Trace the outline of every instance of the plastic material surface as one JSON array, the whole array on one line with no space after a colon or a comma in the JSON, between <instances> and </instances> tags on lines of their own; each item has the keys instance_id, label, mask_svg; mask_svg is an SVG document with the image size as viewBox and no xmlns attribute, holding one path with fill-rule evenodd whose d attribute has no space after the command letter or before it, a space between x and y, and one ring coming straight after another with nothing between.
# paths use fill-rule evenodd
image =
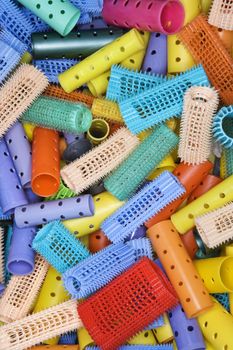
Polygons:
<instances>
[{"instance_id":1,"label":"plastic material surface","mask_svg":"<svg viewBox=\"0 0 233 350\"><path fill-rule=\"evenodd\" d=\"M8 44L1 40L0 41L0 83L2 84L5 80L7 77L19 62L20 58L20 54L13 48L8 45Z\"/></svg>"},{"instance_id":2,"label":"plastic material surface","mask_svg":"<svg viewBox=\"0 0 233 350\"><path fill-rule=\"evenodd\" d=\"M155 74L159 74L166 75L167 71L167 36L163 34L159 33L151 33L149 41L144 59L143 63L142 68L143 71L150 72Z\"/></svg>"},{"instance_id":3,"label":"plastic material surface","mask_svg":"<svg viewBox=\"0 0 233 350\"><path fill-rule=\"evenodd\" d=\"M215 138L224 148L228 149L232 149L233 147L233 134L231 130L232 129L233 121L233 105L229 106L226 106L221 108L218 112L214 118L213 125L213 134Z\"/></svg>"}]
</instances>

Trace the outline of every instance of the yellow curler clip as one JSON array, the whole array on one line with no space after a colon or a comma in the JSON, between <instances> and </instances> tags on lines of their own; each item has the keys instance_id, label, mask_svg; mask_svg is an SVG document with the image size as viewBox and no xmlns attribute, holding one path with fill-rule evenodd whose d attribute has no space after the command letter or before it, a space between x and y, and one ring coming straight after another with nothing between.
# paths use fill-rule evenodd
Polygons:
<instances>
[{"instance_id":1,"label":"yellow curler clip","mask_svg":"<svg viewBox=\"0 0 233 350\"><path fill-rule=\"evenodd\" d=\"M86 329L84 327L77 329L77 333L79 344L79 350L85 350L86 347L94 345L94 341L93 340Z\"/></svg>"},{"instance_id":2,"label":"yellow curler clip","mask_svg":"<svg viewBox=\"0 0 233 350\"><path fill-rule=\"evenodd\" d=\"M128 341L127 344L134 345L156 345L157 343L157 342L152 331L150 330L145 330L139 333Z\"/></svg>"},{"instance_id":3,"label":"yellow curler clip","mask_svg":"<svg viewBox=\"0 0 233 350\"><path fill-rule=\"evenodd\" d=\"M166 343L172 341L174 337L172 329L170 325L170 323L167 314L165 314L163 315L164 319L164 325L153 330L153 331L158 342L159 343Z\"/></svg>"}]
</instances>

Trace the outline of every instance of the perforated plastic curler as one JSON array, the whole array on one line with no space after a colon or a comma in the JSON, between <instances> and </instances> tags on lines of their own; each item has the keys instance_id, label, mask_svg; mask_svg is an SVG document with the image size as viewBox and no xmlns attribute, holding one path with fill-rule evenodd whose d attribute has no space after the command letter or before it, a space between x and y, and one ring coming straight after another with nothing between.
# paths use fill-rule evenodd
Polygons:
<instances>
[{"instance_id":1,"label":"perforated plastic curler","mask_svg":"<svg viewBox=\"0 0 233 350\"><path fill-rule=\"evenodd\" d=\"M182 243L181 238L170 220L165 220L151 227L147 232L152 244L153 248L157 254L170 281L175 289L181 304L188 318L192 318L197 316L212 307L213 304L207 291L195 267Z\"/></svg>"},{"instance_id":2,"label":"perforated plastic curler","mask_svg":"<svg viewBox=\"0 0 233 350\"><path fill-rule=\"evenodd\" d=\"M47 339L78 328L83 326L78 314L76 301L71 300L50 308L23 318L19 320L0 327L0 349L3 350L5 345L10 350L22 350L39 343Z\"/></svg>"},{"instance_id":3,"label":"perforated plastic curler","mask_svg":"<svg viewBox=\"0 0 233 350\"><path fill-rule=\"evenodd\" d=\"M171 217L172 222L180 234L186 233L189 230L195 226L195 221L194 223L195 218L211 211L220 207L233 200L232 186L233 180L233 175L232 175L205 193L194 201L190 203L183 208L179 210L174 214Z\"/></svg>"},{"instance_id":4,"label":"perforated plastic curler","mask_svg":"<svg viewBox=\"0 0 233 350\"><path fill-rule=\"evenodd\" d=\"M0 39L16 51L21 55L23 55L27 49L27 45L26 45L22 42L13 34L4 27L0 27Z\"/></svg>"},{"instance_id":5,"label":"perforated plastic curler","mask_svg":"<svg viewBox=\"0 0 233 350\"><path fill-rule=\"evenodd\" d=\"M182 195L185 191L184 187L180 183L174 175L166 171L164 171L160 176L145 186L125 204L102 223L101 228L110 240L115 243L123 240L128 237L128 235L152 216L157 213L174 200Z\"/></svg>"},{"instance_id":6,"label":"perforated plastic curler","mask_svg":"<svg viewBox=\"0 0 233 350\"><path fill-rule=\"evenodd\" d=\"M218 177L214 175L210 174L208 174L201 182L191 194L189 198L188 199L187 203L191 203L191 202L199 197L221 182L222 180Z\"/></svg>"},{"instance_id":7,"label":"perforated plastic curler","mask_svg":"<svg viewBox=\"0 0 233 350\"><path fill-rule=\"evenodd\" d=\"M91 141L93 145L97 145L107 139L108 135L109 137L110 129L109 125L106 120L96 118L96 119L93 120L89 129L87 132L87 138Z\"/></svg>"},{"instance_id":8,"label":"perforated plastic curler","mask_svg":"<svg viewBox=\"0 0 233 350\"><path fill-rule=\"evenodd\" d=\"M142 71L151 72L155 74L159 74L166 75L167 71L167 36L163 34L159 33L151 33L149 41L144 59L142 67Z\"/></svg>"},{"instance_id":9,"label":"perforated plastic curler","mask_svg":"<svg viewBox=\"0 0 233 350\"><path fill-rule=\"evenodd\" d=\"M153 260L153 256L152 247L150 241L150 240L145 237L141 237L143 238L134 238L124 243L133 249L134 253L134 260L135 262L139 260L143 257L145 256L149 258L151 260Z\"/></svg>"},{"instance_id":10,"label":"perforated plastic curler","mask_svg":"<svg viewBox=\"0 0 233 350\"><path fill-rule=\"evenodd\" d=\"M89 235L88 238L88 248L92 254L96 253L108 246L111 242L108 239L104 234L102 230L97 230Z\"/></svg>"},{"instance_id":11,"label":"perforated plastic curler","mask_svg":"<svg viewBox=\"0 0 233 350\"><path fill-rule=\"evenodd\" d=\"M144 330L140 332L127 341L126 350L128 346L128 349L137 349L138 347L145 346L145 345L154 347L157 343L157 342L154 335L152 330ZM121 347L118 348L120 349L125 346L124 345ZM129 347L130 346L132 347Z\"/></svg>"},{"instance_id":12,"label":"perforated plastic curler","mask_svg":"<svg viewBox=\"0 0 233 350\"><path fill-rule=\"evenodd\" d=\"M176 304L177 300L173 289L165 276L155 263L144 257L125 272L116 278L106 286L78 306L79 315L88 331L95 342L98 345L104 350L117 348L129 338L144 328L162 313ZM153 302L156 297L156 304Z\"/></svg>"},{"instance_id":13,"label":"perforated plastic curler","mask_svg":"<svg viewBox=\"0 0 233 350\"><path fill-rule=\"evenodd\" d=\"M200 350L204 350L206 349L203 337L196 319L189 319L187 318L181 305L178 305L168 313L170 322L175 338L176 343L179 350L184 350L188 349L193 350L199 349Z\"/></svg>"},{"instance_id":14,"label":"perforated plastic curler","mask_svg":"<svg viewBox=\"0 0 233 350\"><path fill-rule=\"evenodd\" d=\"M232 149L233 147L233 135L231 131L231 130L233 123L233 105L229 106L226 106L221 108L218 112L214 118L213 123L213 135L216 140L225 148L228 149Z\"/></svg>"},{"instance_id":15,"label":"perforated plastic curler","mask_svg":"<svg viewBox=\"0 0 233 350\"><path fill-rule=\"evenodd\" d=\"M153 332L158 342L162 344L164 344L160 346L165 346L164 342L165 343L170 342L174 339L174 337L170 323L166 312L162 315L164 322L164 324L159 327L155 329L153 329Z\"/></svg>"},{"instance_id":16,"label":"perforated plastic curler","mask_svg":"<svg viewBox=\"0 0 233 350\"><path fill-rule=\"evenodd\" d=\"M60 74L58 78L61 85L63 89L67 92L71 92L87 82L110 69L112 65L120 62L131 55L144 48L144 41L138 31L134 29L130 30L130 31L111 43L107 45L79 63L62 74Z\"/></svg>"},{"instance_id":17,"label":"perforated plastic curler","mask_svg":"<svg viewBox=\"0 0 233 350\"><path fill-rule=\"evenodd\" d=\"M65 150L64 151L62 156L63 160L64 160L68 163L72 162L79 158L91 150L93 146L89 139L83 138L81 138L69 144Z\"/></svg>"},{"instance_id":18,"label":"perforated plastic curler","mask_svg":"<svg viewBox=\"0 0 233 350\"><path fill-rule=\"evenodd\" d=\"M112 101L110 101L106 99L99 98L95 98L93 102L91 110L94 116L100 117L109 121L115 122L120 124L124 124L124 122L120 112L118 104Z\"/></svg>"},{"instance_id":19,"label":"perforated plastic curler","mask_svg":"<svg viewBox=\"0 0 233 350\"><path fill-rule=\"evenodd\" d=\"M47 31L51 28L41 19L33 13L27 8L26 7L22 7L21 9L23 13L28 20L30 22L34 29L34 32L38 32L43 31L41 32Z\"/></svg>"},{"instance_id":20,"label":"perforated plastic curler","mask_svg":"<svg viewBox=\"0 0 233 350\"><path fill-rule=\"evenodd\" d=\"M217 31L218 35L222 41L225 47L228 51L233 58L232 52L233 44L233 40L232 31L230 30L224 30L220 28L218 28Z\"/></svg>"},{"instance_id":21,"label":"perforated plastic curler","mask_svg":"<svg viewBox=\"0 0 233 350\"><path fill-rule=\"evenodd\" d=\"M79 350L84 350L89 346L95 345L93 340L86 329L83 327L77 330L78 341L79 345Z\"/></svg>"},{"instance_id":22,"label":"perforated plastic curler","mask_svg":"<svg viewBox=\"0 0 233 350\"><path fill-rule=\"evenodd\" d=\"M218 28L220 28L233 31L233 23L232 19L233 13L233 4L230 2L226 0L214 0L212 3L208 18L208 22L212 25Z\"/></svg>"},{"instance_id":23,"label":"perforated plastic curler","mask_svg":"<svg viewBox=\"0 0 233 350\"><path fill-rule=\"evenodd\" d=\"M66 350L64 349L69 350L79 350L79 345L46 345L46 350ZM36 345L38 346L34 346L28 349L29 350L45 350L45 346L43 345ZM145 350L147 350L146 348ZM210 350L212 350L211 348Z\"/></svg>"},{"instance_id":24,"label":"perforated plastic curler","mask_svg":"<svg viewBox=\"0 0 233 350\"><path fill-rule=\"evenodd\" d=\"M187 251L187 252L192 260L195 258L197 251L198 253L199 248L198 244L197 244L193 230L191 230L181 236L181 239L184 246Z\"/></svg>"},{"instance_id":25,"label":"perforated plastic curler","mask_svg":"<svg viewBox=\"0 0 233 350\"><path fill-rule=\"evenodd\" d=\"M38 231L36 236L33 241L33 248L43 256L58 272L63 273L70 268L74 266L79 262L89 256L89 252L83 244L72 234L64 227L62 223L58 221L55 221L48 224Z\"/></svg>"},{"instance_id":26,"label":"perforated plastic curler","mask_svg":"<svg viewBox=\"0 0 233 350\"><path fill-rule=\"evenodd\" d=\"M45 224L50 221L60 219L62 220L74 218L79 218L87 216L92 216L94 213L94 208L93 199L89 194L71 198L66 198L62 200L57 200L49 201L41 203L35 203L17 207L15 210L15 223L19 228L24 227L29 227L42 224Z\"/></svg>"},{"instance_id":27,"label":"perforated plastic curler","mask_svg":"<svg viewBox=\"0 0 233 350\"><path fill-rule=\"evenodd\" d=\"M134 27L140 30L146 30L152 32L160 32L166 34L173 34L179 31L182 27L185 15L183 5L178 1L171 1L167 0L165 1L155 0L152 2L148 1L142 2L130 2L125 4L123 0L113 1L109 0L105 0L102 14L105 21L109 24L116 25L122 27L130 28Z\"/></svg>"},{"instance_id":28,"label":"perforated plastic curler","mask_svg":"<svg viewBox=\"0 0 233 350\"><path fill-rule=\"evenodd\" d=\"M56 59L52 60L37 60L33 61L34 66L35 66L41 71L42 71L47 78L50 83L58 84L59 83L58 78L58 74L62 73L74 65L78 63L78 60L70 59Z\"/></svg>"},{"instance_id":29,"label":"perforated plastic curler","mask_svg":"<svg viewBox=\"0 0 233 350\"><path fill-rule=\"evenodd\" d=\"M145 91L137 95L124 100L119 103L121 113L127 126L131 132L138 133L142 131L167 120L175 116L179 117L180 113L182 112L183 100L183 96L187 89L194 85L201 86L208 86L209 84L207 76L201 65L194 68L162 83L155 87Z\"/></svg>"},{"instance_id":30,"label":"perforated plastic curler","mask_svg":"<svg viewBox=\"0 0 233 350\"><path fill-rule=\"evenodd\" d=\"M11 47L6 43L4 41L0 40L0 82L1 84L5 81L7 77L19 62L20 60L20 55L15 49Z\"/></svg>"},{"instance_id":31,"label":"perforated plastic curler","mask_svg":"<svg viewBox=\"0 0 233 350\"><path fill-rule=\"evenodd\" d=\"M0 136L3 136L7 130L11 127L21 115L31 104L46 87L48 83L46 77L39 71L35 67L28 65L24 64L20 66L0 90L0 119L1 121Z\"/></svg>"},{"instance_id":32,"label":"perforated plastic curler","mask_svg":"<svg viewBox=\"0 0 233 350\"><path fill-rule=\"evenodd\" d=\"M104 180L104 185L106 189L120 200L125 200L133 195L139 186L150 172L162 161L165 156L175 148L178 143L178 136L166 126L162 124L155 128L155 130L143 141L140 144L129 156L109 177Z\"/></svg>"},{"instance_id":33,"label":"perforated plastic curler","mask_svg":"<svg viewBox=\"0 0 233 350\"><path fill-rule=\"evenodd\" d=\"M114 134L105 141L89 152L81 157L81 158L66 166L61 171L62 178L69 188L70 188L77 193L79 193L98 181L108 174L114 169L135 149L139 142L138 138L130 133L126 128L121 128Z\"/></svg>"},{"instance_id":34,"label":"perforated plastic curler","mask_svg":"<svg viewBox=\"0 0 233 350\"><path fill-rule=\"evenodd\" d=\"M184 27L178 35L180 39L191 53L196 62L201 62L209 78L211 83L219 93L220 96L224 104L233 104L233 93L231 87L233 83L233 70L232 59L230 55L227 51L223 43L215 31L208 23L205 16L201 14L197 17L189 24Z\"/></svg>"},{"instance_id":35,"label":"perforated plastic curler","mask_svg":"<svg viewBox=\"0 0 233 350\"><path fill-rule=\"evenodd\" d=\"M87 107L80 103L77 103L44 96L40 96L27 111L23 114L23 121L29 122L53 129L61 131L69 132L78 134L87 131L91 125L92 117L90 110Z\"/></svg>"},{"instance_id":36,"label":"perforated plastic curler","mask_svg":"<svg viewBox=\"0 0 233 350\"><path fill-rule=\"evenodd\" d=\"M118 350L172 350L172 346L171 344L155 345L148 345L144 344L146 345L124 345L119 347ZM100 347L94 346L95 347L91 346L86 347L86 350L100 350Z\"/></svg>"},{"instance_id":37,"label":"perforated plastic curler","mask_svg":"<svg viewBox=\"0 0 233 350\"><path fill-rule=\"evenodd\" d=\"M48 268L48 264L41 256L37 255L35 262L35 267L33 271L29 274L25 276L12 276L0 300L0 320L7 323L15 321L20 319L24 317L29 314L37 297L42 284L47 272Z\"/></svg>"}]
</instances>

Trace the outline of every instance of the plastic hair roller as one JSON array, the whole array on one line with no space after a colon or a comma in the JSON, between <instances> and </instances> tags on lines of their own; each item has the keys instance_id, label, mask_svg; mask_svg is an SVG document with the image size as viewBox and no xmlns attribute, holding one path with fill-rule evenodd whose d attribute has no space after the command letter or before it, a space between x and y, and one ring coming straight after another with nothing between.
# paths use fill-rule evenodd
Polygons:
<instances>
[{"instance_id":1,"label":"plastic hair roller","mask_svg":"<svg viewBox=\"0 0 233 350\"><path fill-rule=\"evenodd\" d=\"M51 60L37 60L33 61L33 64L41 71L42 71L47 78L50 83L58 84L59 83L58 79L58 75L62 73L73 66L73 65L78 63L78 60L70 59L55 59Z\"/></svg>"},{"instance_id":2,"label":"plastic hair roller","mask_svg":"<svg viewBox=\"0 0 233 350\"><path fill-rule=\"evenodd\" d=\"M148 0L143 2L130 2L125 4L123 0L118 0L114 2L110 0L105 0L102 14L104 19L107 23L121 27L130 28L134 27L140 30L146 30L152 32L160 32L166 34L173 34L179 31L183 24L185 15L183 5L178 1L171 1L167 0L165 1L155 0L152 2Z\"/></svg>"},{"instance_id":3,"label":"plastic hair roller","mask_svg":"<svg viewBox=\"0 0 233 350\"><path fill-rule=\"evenodd\" d=\"M56 200L60 199L71 198L76 196L77 195L64 185L62 181L60 181L60 185L58 191L53 195L45 198L46 202L48 200Z\"/></svg>"},{"instance_id":4,"label":"plastic hair roller","mask_svg":"<svg viewBox=\"0 0 233 350\"><path fill-rule=\"evenodd\" d=\"M6 28L0 27L0 39L16 51L21 55L23 55L27 49L27 45L26 45L22 42L14 35L9 31ZM1 19L0 21L1 23Z\"/></svg>"},{"instance_id":5,"label":"plastic hair roller","mask_svg":"<svg viewBox=\"0 0 233 350\"><path fill-rule=\"evenodd\" d=\"M25 227L29 227L37 225L45 224L50 221L59 219L63 220L68 219L88 216L92 216L94 213L94 208L93 199L89 194L71 198L66 198L62 200L49 201L41 203L36 203L30 204L23 206L18 206L15 210L15 222L18 228Z\"/></svg>"},{"instance_id":6,"label":"plastic hair roller","mask_svg":"<svg viewBox=\"0 0 233 350\"><path fill-rule=\"evenodd\" d=\"M182 195L185 191L184 187L180 183L174 175L166 171L164 171L160 176L145 186L125 204L102 223L101 228L110 240L115 243L124 240L128 235L152 216L157 213L174 200Z\"/></svg>"},{"instance_id":7,"label":"plastic hair roller","mask_svg":"<svg viewBox=\"0 0 233 350\"><path fill-rule=\"evenodd\" d=\"M220 207L233 200L232 184L233 182L233 175L232 175L214 187L191 203L187 205L181 209L171 216L172 223L175 226L179 233L183 234L195 226L195 221L194 223L195 218L211 211Z\"/></svg>"},{"instance_id":8,"label":"plastic hair roller","mask_svg":"<svg viewBox=\"0 0 233 350\"><path fill-rule=\"evenodd\" d=\"M145 350L147 345L148 349L153 348L154 350L154 348L157 343L157 342L154 335L152 330L145 330L140 332L129 340L127 341L127 345L120 347L118 348L120 349L124 348L134 350L132 349L142 348L142 350L145 346Z\"/></svg>"},{"instance_id":9,"label":"plastic hair roller","mask_svg":"<svg viewBox=\"0 0 233 350\"><path fill-rule=\"evenodd\" d=\"M197 251L198 253L199 247L196 241L193 230L191 230L181 236L181 239L184 246L187 251L187 252L192 260L195 258Z\"/></svg>"},{"instance_id":10,"label":"plastic hair roller","mask_svg":"<svg viewBox=\"0 0 233 350\"><path fill-rule=\"evenodd\" d=\"M79 8L83 13L88 13L93 15L93 17L98 17L98 15L102 12L103 4L103 0L93 0L86 2L85 2L81 0L71 0L72 4L73 4Z\"/></svg>"},{"instance_id":11,"label":"plastic hair roller","mask_svg":"<svg viewBox=\"0 0 233 350\"><path fill-rule=\"evenodd\" d=\"M71 142L73 143L68 144L62 155L63 160L64 160L68 163L74 161L79 158L92 149L92 143L87 139L83 137L84 138L77 138L76 141ZM78 136L80 135L79 133Z\"/></svg>"},{"instance_id":12,"label":"plastic hair roller","mask_svg":"<svg viewBox=\"0 0 233 350\"><path fill-rule=\"evenodd\" d=\"M5 231L3 227L1 225L0 230L0 284L2 284L2 287L0 287L0 294L3 292L4 288L5 276L5 254L6 247L5 238Z\"/></svg>"},{"instance_id":13,"label":"plastic hair roller","mask_svg":"<svg viewBox=\"0 0 233 350\"><path fill-rule=\"evenodd\" d=\"M222 180L218 177L214 175L210 174L208 174L199 185L199 187L198 185L194 191L193 191L188 199L187 203L191 203L191 202L199 197L203 194L207 192L212 188L221 182Z\"/></svg>"},{"instance_id":14,"label":"plastic hair roller","mask_svg":"<svg viewBox=\"0 0 233 350\"><path fill-rule=\"evenodd\" d=\"M0 83L2 84L5 80L7 77L19 62L20 60L20 55L15 49L11 47L6 43L1 40L0 41Z\"/></svg>"},{"instance_id":15,"label":"plastic hair roller","mask_svg":"<svg viewBox=\"0 0 233 350\"><path fill-rule=\"evenodd\" d=\"M214 137L224 148L229 149L233 149L233 136L231 132L231 129L233 125L233 105L231 106L226 106L221 108L218 112L214 118L213 123L213 135Z\"/></svg>"},{"instance_id":16,"label":"plastic hair roller","mask_svg":"<svg viewBox=\"0 0 233 350\"><path fill-rule=\"evenodd\" d=\"M211 7L208 18L208 22L212 25L218 28L220 28L232 31L233 29L233 23L232 19L233 11L233 7L232 3L227 1L228 0L214 0Z\"/></svg>"},{"instance_id":17,"label":"plastic hair roller","mask_svg":"<svg viewBox=\"0 0 233 350\"><path fill-rule=\"evenodd\" d=\"M76 344L77 342L77 332L75 331L70 331L72 332L68 332L61 335L59 339L59 345Z\"/></svg>"},{"instance_id":18,"label":"plastic hair roller","mask_svg":"<svg viewBox=\"0 0 233 350\"><path fill-rule=\"evenodd\" d=\"M220 28L218 28L217 31L218 35L223 43L225 47L228 51L233 58L232 52L233 46L233 40L232 31L230 30L224 30ZM1 38L1 34L0 36Z\"/></svg>"},{"instance_id":19,"label":"plastic hair roller","mask_svg":"<svg viewBox=\"0 0 233 350\"><path fill-rule=\"evenodd\" d=\"M211 6L212 0L201 0L201 5L202 11L206 14L208 14L209 11Z\"/></svg>"},{"instance_id":20,"label":"plastic hair roller","mask_svg":"<svg viewBox=\"0 0 233 350\"><path fill-rule=\"evenodd\" d=\"M71 92L84 84L94 78L108 70L109 70L112 65L120 62L131 55L144 48L144 41L138 31L134 29L130 30L130 31L111 43L96 52L65 72L59 75L58 79L63 89L67 92Z\"/></svg>"},{"instance_id":21,"label":"plastic hair roller","mask_svg":"<svg viewBox=\"0 0 233 350\"><path fill-rule=\"evenodd\" d=\"M189 256L185 248L178 233L170 220L165 220L151 227L147 232L153 247L159 258L172 284L175 289L184 310L188 318L192 318L197 316L212 307L213 304L210 297Z\"/></svg>"},{"instance_id":22,"label":"plastic hair roller","mask_svg":"<svg viewBox=\"0 0 233 350\"><path fill-rule=\"evenodd\" d=\"M154 345L148 345L148 342L147 345L127 345L120 346L118 349L121 350L172 350L172 344ZM101 350L101 348L96 346L88 346L87 345L86 350Z\"/></svg>"},{"instance_id":23,"label":"plastic hair roller","mask_svg":"<svg viewBox=\"0 0 233 350\"><path fill-rule=\"evenodd\" d=\"M24 276L12 276L0 300L0 320L7 323L20 319L26 316L32 309L48 269L48 265L46 261L41 257L38 254L35 261L35 267L33 271L28 275Z\"/></svg>"},{"instance_id":24,"label":"plastic hair roller","mask_svg":"<svg viewBox=\"0 0 233 350\"><path fill-rule=\"evenodd\" d=\"M42 92L46 87L48 83L46 77L39 71L34 67L26 64L20 66L0 90L0 121L1 119L0 137L4 135L7 130L11 127L21 115Z\"/></svg>"},{"instance_id":25,"label":"plastic hair roller","mask_svg":"<svg viewBox=\"0 0 233 350\"><path fill-rule=\"evenodd\" d=\"M78 306L78 313L86 328L96 344L100 346L103 350L115 349L131 337L144 328L157 317L168 309L175 305L177 301L174 291L166 277L158 267L151 261L145 257L96 293ZM137 297L135 300L135 290L137 290ZM154 302L156 297L156 305Z\"/></svg>"},{"instance_id":26,"label":"plastic hair roller","mask_svg":"<svg viewBox=\"0 0 233 350\"><path fill-rule=\"evenodd\" d=\"M131 132L138 133L153 126L165 121L175 116L179 117L182 111L184 94L188 88L193 85L202 86L208 86L209 82L206 74L202 66L197 66L197 67L166 81L157 86L124 100L119 103L121 113L127 126Z\"/></svg>"},{"instance_id":27,"label":"plastic hair roller","mask_svg":"<svg viewBox=\"0 0 233 350\"><path fill-rule=\"evenodd\" d=\"M95 345L93 340L87 331L84 327L77 329L78 342L79 344L79 350L84 350L89 346Z\"/></svg>"},{"instance_id":28,"label":"plastic hair roller","mask_svg":"<svg viewBox=\"0 0 233 350\"><path fill-rule=\"evenodd\" d=\"M89 235L88 238L89 242L88 244L88 248L92 254L96 253L108 246L111 243L101 230L97 230Z\"/></svg>"},{"instance_id":29,"label":"plastic hair roller","mask_svg":"<svg viewBox=\"0 0 233 350\"><path fill-rule=\"evenodd\" d=\"M46 350L78 350L80 349L79 345L45 345L47 346L41 345L37 345L32 347L28 349L31 350L45 350L45 346L46 348ZM165 349L160 349L163 350ZM146 348L145 350L147 350ZM211 348L210 350L212 350Z\"/></svg>"},{"instance_id":30,"label":"plastic hair roller","mask_svg":"<svg viewBox=\"0 0 233 350\"><path fill-rule=\"evenodd\" d=\"M110 128L108 123L105 120L101 119L94 119L87 133L87 138L93 143L91 144L97 145L107 139L108 136L110 132Z\"/></svg>"},{"instance_id":31,"label":"plastic hair roller","mask_svg":"<svg viewBox=\"0 0 233 350\"><path fill-rule=\"evenodd\" d=\"M33 13L28 9L26 7L22 7L23 14L27 17L28 21L30 22L34 29L34 32L40 32L48 31L50 28L46 23Z\"/></svg>"},{"instance_id":32,"label":"plastic hair roller","mask_svg":"<svg viewBox=\"0 0 233 350\"><path fill-rule=\"evenodd\" d=\"M94 116L100 117L109 121L115 122L120 124L124 124L124 122L120 112L118 104L112 101L110 101L106 99L99 98L95 98L93 102L91 110Z\"/></svg>"},{"instance_id":33,"label":"plastic hair roller","mask_svg":"<svg viewBox=\"0 0 233 350\"><path fill-rule=\"evenodd\" d=\"M43 20L47 24L61 35L64 36L68 35L74 27L78 21L80 16L80 10L68 1L62 2L64 1L55 0L46 2L42 1L32 2L29 0L18 0L19 2L33 12L37 16Z\"/></svg>"},{"instance_id":34,"label":"plastic hair roller","mask_svg":"<svg viewBox=\"0 0 233 350\"><path fill-rule=\"evenodd\" d=\"M169 153L159 164L158 166L153 169L151 173L147 176L147 180L152 180L154 179L158 176L165 170L172 172L173 172L176 167L176 165L173 158Z\"/></svg>"},{"instance_id":35,"label":"plastic hair roller","mask_svg":"<svg viewBox=\"0 0 233 350\"><path fill-rule=\"evenodd\" d=\"M172 341L173 338L174 340L174 337L170 323L168 318L167 313L166 313L162 315L164 323L164 324L159 327L155 329L153 329L153 332L158 342L163 344L164 345L160 345L161 347L167 345L163 343L166 343ZM171 344L168 346L172 346Z\"/></svg>"},{"instance_id":36,"label":"plastic hair roller","mask_svg":"<svg viewBox=\"0 0 233 350\"><path fill-rule=\"evenodd\" d=\"M167 36L163 34L159 33L151 33L149 41L144 59L142 67L142 71L151 72L155 74L159 74L166 75L167 73Z\"/></svg>"}]
</instances>

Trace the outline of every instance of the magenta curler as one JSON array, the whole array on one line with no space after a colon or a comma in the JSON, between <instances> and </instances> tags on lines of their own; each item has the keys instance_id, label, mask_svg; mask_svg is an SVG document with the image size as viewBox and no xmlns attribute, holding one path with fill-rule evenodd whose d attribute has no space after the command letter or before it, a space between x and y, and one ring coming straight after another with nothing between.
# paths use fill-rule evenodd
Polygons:
<instances>
[{"instance_id":1,"label":"magenta curler","mask_svg":"<svg viewBox=\"0 0 233 350\"><path fill-rule=\"evenodd\" d=\"M51 201L40 203L36 203L30 204L16 208L15 213L15 222L17 227L21 228L34 226L47 223L54 220L66 220L74 218L80 218L94 215L94 204L93 199L91 195L88 194L77 197L63 199Z\"/></svg>"},{"instance_id":2,"label":"magenta curler","mask_svg":"<svg viewBox=\"0 0 233 350\"><path fill-rule=\"evenodd\" d=\"M135 28L152 32L158 32L166 34L173 34L179 31L182 27L185 15L184 7L179 0L140 0L136 1L130 0L127 1L123 0L105 0L104 3L102 15L104 20L109 24L125 28Z\"/></svg>"},{"instance_id":3,"label":"magenta curler","mask_svg":"<svg viewBox=\"0 0 233 350\"><path fill-rule=\"evenodd\" d=\"M166 75L167 73L167 36L163 34L159 33L151 33L149 41L144 59L142 67L142 71L150 72L155 74L159 74Z\"/></svg>"}]
</instances>

